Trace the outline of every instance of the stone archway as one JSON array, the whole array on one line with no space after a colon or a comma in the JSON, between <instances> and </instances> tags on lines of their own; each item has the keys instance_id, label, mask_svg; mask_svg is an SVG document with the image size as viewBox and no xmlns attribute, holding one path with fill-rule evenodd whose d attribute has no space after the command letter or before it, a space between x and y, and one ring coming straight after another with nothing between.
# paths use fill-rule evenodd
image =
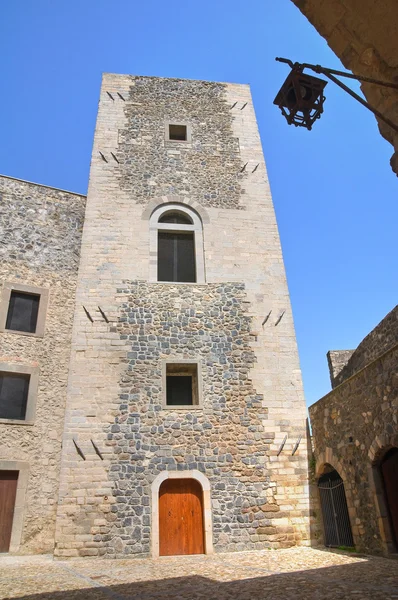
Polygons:
<instances>
[{"instance_id":1,"label":"stone archway","mask_svg":"<svg viewBox=\"0 0 398 600\"><path fill-rule=\"evenodd\" d=\"M337 473L344 483L345 497L354 545L357 546L359 542L359 536L358 527L355 525L357 516L357 511L354 503L351 482L341 461L334 455L333 450L329 447L327 447L324 452L320 453L317 457L316 464L316 476L317 482L324 472L325 465L330 465ZM322 522L323 531L324 529L324 523Z\"/></svg>"},{"instance_id":2,"label":"stone archway","mask_svg":"<svg viewBox=\"0 0 398 600\"><path fill-rule=\"evenodd\" d=\"M347 504L344 484L343 480L337 471L330 465L326 463L323 468L323 472L317 482L323 521L324 539L325 546L330 547L336 547L345 546L350 547L354 546L350 519Z\"/></svg>"},{"instance_id":3,"label":"stone archway","mask_svg":"<svg viewBox=\"0 0 398 600\"><path fill-rule=\"evenodd\" d=\"M205 554L210 554L214 553L213 546L212 517L211 512L211 504L210 483L207 477L202 473L196 470L189 471L164 471L157 476L153 482L151 487L152 499L151 539L152 557L155 558L159 557L159 495L161 484L170 479L192 479L198 481L203 492L203 517L204 539L204 550Z\"/></svg>"}]
</instances>

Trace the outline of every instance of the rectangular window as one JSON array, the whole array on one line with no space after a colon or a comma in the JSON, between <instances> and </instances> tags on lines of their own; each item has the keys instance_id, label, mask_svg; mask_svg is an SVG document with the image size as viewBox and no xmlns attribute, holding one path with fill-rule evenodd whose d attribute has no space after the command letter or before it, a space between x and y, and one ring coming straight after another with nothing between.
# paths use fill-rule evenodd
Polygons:
<instances>
[{"instance_id":1,"label":"rectangular window","mask_svg":"<svg viewBox=\"0 0 398 600\"><path fill-rule=\"evenodd\" d=\"M169 124L169 140L186 141L187 139L187 125Z\"/></svg>"},{"instance_id":2,"label":"rectangular window","mask_svg":"<svg viewBox=\"0 0 398 600\"><path fill-rule=\"evenodd\" d=\"M0 419L8 419L25 420L30 379L30 374L15 373L7 372L0 372Z\"/></svg>"},{"instance_id":3,"label":"rectangular window","mask_svg":"<svg viewBox=\"0 0 398 600\"><path fill-rule=\"evenodd\" d=\"M40 295L24 293L22 292L13 290L11 291L5 328L9 330L13 330L31 333L35 333L37 324L40 299Z\"/></svg>"},{"instance_id":4,"label":"rectangular window","mask_svg":"<svg viewBox=\"0 0 398 600\"><path fill-rule=\"evenodd\" d=\"M198 374L197 363L166 363L166 406L194 406L199 404L198 381Z\"/></svg>"},{"instance_id":5,"label":"rectangular window","mask_svg":"<svg viewBox=\"0 0 398 600\"><path fill-rule=\"evenodd\" d=\"M171 233L159 231L158 236L158 281L196 282L195 254L194 245L194 233Z\"/></svg>"}]
</instances>

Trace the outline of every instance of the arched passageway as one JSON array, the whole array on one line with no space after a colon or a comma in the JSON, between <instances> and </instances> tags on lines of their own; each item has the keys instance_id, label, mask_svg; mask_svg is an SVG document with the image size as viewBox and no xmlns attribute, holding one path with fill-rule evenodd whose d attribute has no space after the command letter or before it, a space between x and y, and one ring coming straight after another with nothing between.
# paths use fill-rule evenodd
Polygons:
<instances>
[{"instance_id":1,"label":"arched passageway","mask_svg":"<svg viewBox=\"0 0 398 600\"><path fill-rule=\"evenodd\" d=\"M354 546L343 480L335 469L329 465L325 465L323 474L319 477L318 484L323 520L325 546L332 547L346 546L350 547Z\"/></svg>"},{"instance_id":2,"label":"arched passageway","mask_svg":"<svg viewBox=\"0 0 398 600\"><path fill-rule=\"evenodd\" d=\"M387 508L393 541L396 550L398 550L398 448L391 448L384 456L380 463L380 469L382 477L384 489L385 500Z\"/></svg>"}]
</instances>

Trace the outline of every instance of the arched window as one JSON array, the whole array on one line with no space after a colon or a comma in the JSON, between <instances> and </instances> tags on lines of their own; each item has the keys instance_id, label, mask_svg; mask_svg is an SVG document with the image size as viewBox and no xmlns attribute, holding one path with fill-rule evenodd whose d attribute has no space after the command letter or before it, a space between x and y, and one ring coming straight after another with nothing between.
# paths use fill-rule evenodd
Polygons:
<instances>
[{"instance_id":1,"label":"arched window","mask_svg":"<svg viewBox=\"0 0 398 600\"><path fill-rule=\"evenodd\" d=\"M167 204L159 207L153 212L150 221L151 256L156 255L156 263L151 259L151 280L162 282L204 283L203 237L202 222L194 210L184 205L174 204Z\"/></svg>"}]
</instances>

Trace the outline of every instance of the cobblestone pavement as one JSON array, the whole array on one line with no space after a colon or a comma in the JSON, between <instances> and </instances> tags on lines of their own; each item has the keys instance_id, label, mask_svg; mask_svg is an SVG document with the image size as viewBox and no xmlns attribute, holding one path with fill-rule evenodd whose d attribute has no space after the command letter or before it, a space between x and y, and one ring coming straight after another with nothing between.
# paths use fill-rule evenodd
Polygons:
<instances>
[{"instance_id":1,"label":"cobblestone pavement","mask_svg":"<svg viewBox=\"0 0 398 600\"><path fill-rule=\"evenodd\" d=\"M6 555L0 556L0 598L41 600L248 600L398 600L398 561L381 558L359 556L308 548L295 548L286 550L219 554L208 556L164 557L156 560L146 559L113 560L99 559L77 559L66 561L54 561L50 556L35 556L19 557Z\"/></svg>"}]
</instances>

